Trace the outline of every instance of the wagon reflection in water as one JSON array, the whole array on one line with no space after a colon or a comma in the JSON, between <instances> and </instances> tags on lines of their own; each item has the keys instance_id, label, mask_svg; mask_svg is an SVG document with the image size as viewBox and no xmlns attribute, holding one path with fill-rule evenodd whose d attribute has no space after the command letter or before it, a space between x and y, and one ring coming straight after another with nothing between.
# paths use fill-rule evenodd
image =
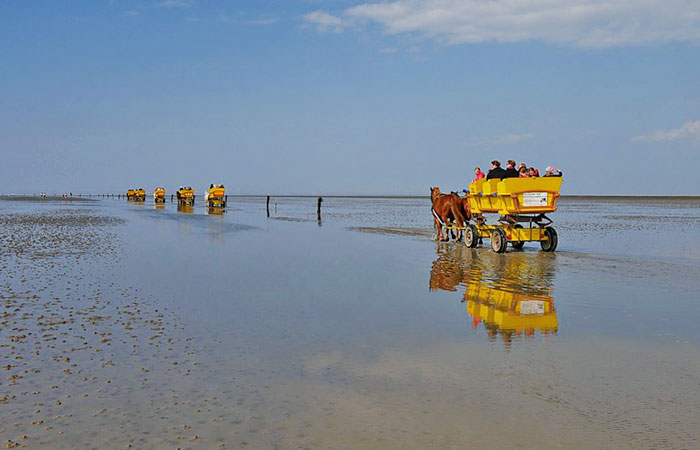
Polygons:
<instances>
[{"instance_id":1,"label":"wagon reflection in water","mask_svg":"<svg viewBox=\"0 0 700 450\"><path fill-rule=\"evenodd\" d=\"M462 302L466 303L466 310L472 321L472 327L477 328L482 324L491 340L495 340L499 335L507 347L513 340L536 336L538 332L543 336L550 336L558 331L558 323L552 295L555 271L555 255L542 253L517 253L502 255L474 250L457 245L439 244L437 250L437 258L432 264L430 276L430 290L463 291Z\"/></svg>"},{"instance_id":2,"label":"wagon reflection in water","mask_svg":"<svg viewBox=\"0 0 700 450\"><path fill-rule=\"evenodd\" d=\"M194 209L193 204L189 203L178 202L177 207L177 211L181 213L189 214L193 214Z\"/></svg>"}]
</instances>

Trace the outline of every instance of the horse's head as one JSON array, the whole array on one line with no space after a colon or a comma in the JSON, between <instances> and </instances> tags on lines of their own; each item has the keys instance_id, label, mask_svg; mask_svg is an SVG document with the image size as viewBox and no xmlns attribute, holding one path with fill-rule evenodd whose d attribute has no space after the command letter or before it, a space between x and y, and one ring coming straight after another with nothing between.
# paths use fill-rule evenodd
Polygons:
<instances>
[{"instance_id":1,"label":"horse's head","mask_svg":"<svg viewBox=\"0 0 700 450\"><path fill-rule=\"evenodd\" d=\"M439 187L430 187L431 196L431 200L434 202L437 197L441 194L441 192Z\"/></svg>"}]
</instances>

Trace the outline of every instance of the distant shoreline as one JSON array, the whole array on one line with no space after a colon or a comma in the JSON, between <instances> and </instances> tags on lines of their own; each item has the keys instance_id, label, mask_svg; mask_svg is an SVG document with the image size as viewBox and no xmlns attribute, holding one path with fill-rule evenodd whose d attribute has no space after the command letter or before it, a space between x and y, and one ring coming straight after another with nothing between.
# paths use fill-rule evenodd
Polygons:
<instances>
[{"instance_id":1,"label":"distant shoreline","mask_svg":"<svg viewBox=\"0 0 700 450\"><path fill-rule=\"evenodd\" d=\"M700 195L641 195L637 196L633 195L561 195L561 198L583 199L587 198L600 199L696 199L700 200ZM419 199L430 198L430 195L288 195L270 195L271 198L315 198L319 197L328 198L357 198L380 199ZM268 195L230 195L230 197L239 198L264 198Z\"/></svg>"},{"instance_id":2,"label":"distant shoreline","mask_svg":"<svg viewBox=\"0 0 700 450\"><path fill-rule=\"evenodd\" d=\"M630 200L634 199L641 200L661 200L665 199L690 200L700 200L700 195L590 195L569 194L560 196L563 199L589 199ZM75 195L71 197L52 196L42 197L39 195L28 195L0 194L0 200L14 200L19 201L23 200L70 201L92 201L104 198L116 198L117 195L124 195L122 194L85 194L81 196ZM301 195L281 194L269 195L272 198L316 198L320 196L324 198L391 199L425 199L431 197L428 195L331 195L305 194ZM267 194L262 195L258 194L227 194L232 198L266 198Z\"/></svg>"},{"instance_id":3,"label":"distant shoreline","mask_svg":"<svg viewBox=\"0 0 700 450\"><path fill-rule=\"evenodd\" d=\"M75 196L71 197L51 196L42 197L39 195L12 195L2 194L0 196L0 200L15 201L86 201L90 202L98 200L96 198L81 197Z\"/></svg>"}]
</instances>

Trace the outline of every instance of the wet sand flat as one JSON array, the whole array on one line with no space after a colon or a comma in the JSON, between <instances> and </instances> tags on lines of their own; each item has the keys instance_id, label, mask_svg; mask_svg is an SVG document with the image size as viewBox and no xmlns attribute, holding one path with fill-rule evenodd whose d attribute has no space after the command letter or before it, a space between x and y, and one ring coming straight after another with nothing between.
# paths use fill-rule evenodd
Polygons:
<instances>
[{"instance_id":1,"label":"wet sand flat","mask_svg":"<svg viewBox=\"0 0 700 450\"><path fill-rule=\"evenodd\" d=\"M487 248L467 249L463 244L433 242L427 199L327 198L322 222L316 221L314 199L280 197L271 221L266 218L262 197L233 200L225 212L208 210L199 204L186 211L174 205L132 204L116 199L81 202L0 200L0 356L0 440L6 448L478 448L699 448L697 419L700 408L700 340L696 329L700 308L700 246L694 241L648 239L671 230L693 236L700 228L700 205L697 200L564 199L554 218L561 238L559 253L544 254L531 244L524 251L495 255Z\"/></svg>"}]
</instances>

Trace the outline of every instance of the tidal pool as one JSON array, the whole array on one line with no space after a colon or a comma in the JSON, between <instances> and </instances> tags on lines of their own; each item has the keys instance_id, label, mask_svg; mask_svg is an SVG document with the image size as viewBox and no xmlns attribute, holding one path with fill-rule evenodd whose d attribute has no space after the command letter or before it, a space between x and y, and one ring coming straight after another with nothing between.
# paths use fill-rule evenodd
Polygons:
<instances>
[{"instance_id":1,"label":"tidal pool","mask_svg":"<svg viewBox=\"0 0 700 450\"><path fill-rule=\"evenodd\" d=\"M325 198L321 223L316 220L315 198L273 198L267 219L264 198L234 198L225 212L195 206L136 204L112 198L93 201L0 201L0 356L0 439L7 448L382 448L699 448L700 396L700 242L693 238L700 230L700 199L615 199L563 198L553 217L561 239L557 254L540 253L536 244L527 244L524 251L496 255L488 248L468 249L460 243L434 243L428 199Z\"/></svg>"}]
</instances>

